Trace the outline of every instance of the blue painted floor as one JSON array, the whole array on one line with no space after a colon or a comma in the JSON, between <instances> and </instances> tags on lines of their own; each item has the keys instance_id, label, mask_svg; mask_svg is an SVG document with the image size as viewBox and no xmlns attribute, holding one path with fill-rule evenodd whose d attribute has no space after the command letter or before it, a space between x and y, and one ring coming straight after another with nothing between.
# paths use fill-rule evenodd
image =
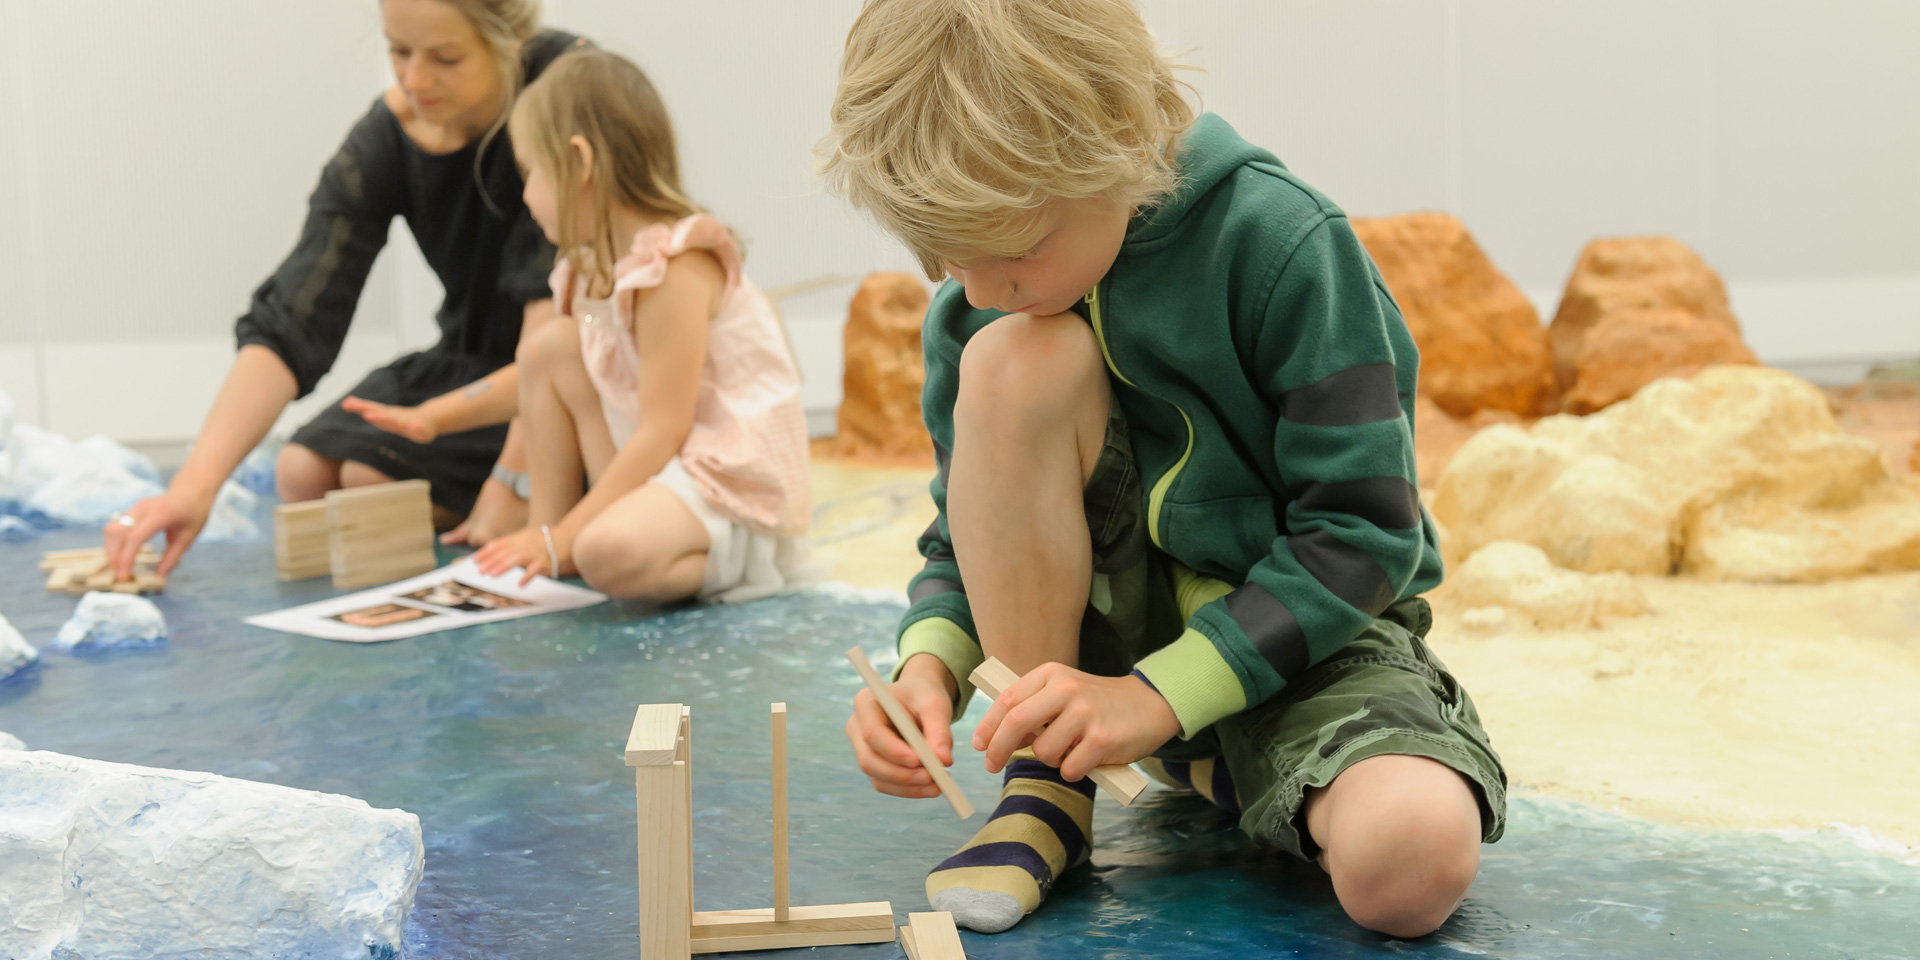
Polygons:
<instances>
[{"instance_id":1,"label":"blue painted floor","mask_svg":"<svg viewBox=\"0 0 1920 960\"><path fill-rule=\"evenodd\" d=\"M609 606L375 645L340 644L242 626L240 618L333 594L325 581L275 583L269 542L202 545L158 600L173 630L161 649L78 657L45 650L43 663L0 685L0 728L40 748L107 760L198 770L349 795L419 814L426 834L427 867L407 936L410 958L636 957L635 809L620 751L636 703L685 702L694 707L697 908L759 907L770 902L767 703L790 703L794 897L797 903L891 899L898 914L924 909L923 872L970 836L941 801L903 802L874 794L854 767L840 730L859 681L840 654L855 642L877 655L889 650L898 605L807 593L736 607L661 611ZM1910 958L1920 954L1920 870L1836 837L1680 831L1523 793L1514 799L1507 838L1489 848L1469 903L1438 934L1415 942L1388 941L1347 922L1318 868L1247 848L1228 820L1197 800L1153 792L1131 811L1100 801L1094 865L1068 875L1040 914L1000 937L962 936L971 958L1302 957ZM72 609L73 598L45 594L34 563L42 550L88 543L80 531L0 548L0 608L35 645L44 645ZM964 749L955 774L978 804L990 808L997 781ZM817 949L806 957L891 958L902 954L892 945Z\"/></svg>"}]
</instances>

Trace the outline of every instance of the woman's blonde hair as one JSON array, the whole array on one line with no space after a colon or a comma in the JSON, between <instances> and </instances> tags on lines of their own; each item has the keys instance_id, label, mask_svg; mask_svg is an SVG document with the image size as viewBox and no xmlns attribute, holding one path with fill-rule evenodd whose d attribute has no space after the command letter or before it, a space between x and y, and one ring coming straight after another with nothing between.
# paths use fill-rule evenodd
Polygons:
<instances>
[{"instance_id":1,"label":"woman's blonde hair","mask_svg":"<svg viewBox=\"0 0 1920 960\"><path fill-rule=\"evenodd\" d=\"M905 242L935 280L944 274L943 262L977 254L1016 256L1035 245L1040 224L1032 212L1052 198L1108 197L1137 208L1161 198L1176 187L1175 144L1194 119L1189 86L1174 78L1175 63L1161 55L1133 0L869 0L849 34L831 114L833 129L817 150L828 185Z\"/></svg>"},{"instance_id":2,"label":"woman's blonde hair","mask_svg":"<svg viewBox=\"0 0 1920 960\"><path fill-rule=\"evenodd\" d=\"M624 252L615 248L612 212L617 205L657 217L678 219L704 211L687 197L680 184L676 144L667 109L641 68L615 53L595 48L584 48L561 55L521 96L511 119L511 138L551 177L556 189L559 248L579 276L587 279L589 291L610 291L615 261ZM573 136L582 137L591 148L591 236L584 235L576 185L583 175L580 153L569 144Z\"/></svg>"}]
</instances>

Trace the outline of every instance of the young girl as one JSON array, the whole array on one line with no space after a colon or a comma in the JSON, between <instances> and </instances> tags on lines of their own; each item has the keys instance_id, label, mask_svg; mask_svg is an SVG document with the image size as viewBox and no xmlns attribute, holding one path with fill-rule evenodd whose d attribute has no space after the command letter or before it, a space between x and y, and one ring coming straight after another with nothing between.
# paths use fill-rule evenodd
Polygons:
<instances>
[{"instance_id":1,"label":"young girl","mask_svg":"<svg viewBox=\"0 0 1920 960\"><path fill-rule=\"evenodd\" d=\"M551 279L556 309L578 322L550 324L520 346L520 414L526 427L531 481L530 526L486 545L474 558L486 573L579 574L608 594L665 602L692 597L738 601L766 595L793 583L807 564L808 448L797 371L772 305L742 272L740 253L728 228L702 212L680 189L671 123L653 86L634 64L610 52L588 49L562 56L517 102L509 127L530 213L562 253Z\"/></svg>"}]
</instances>

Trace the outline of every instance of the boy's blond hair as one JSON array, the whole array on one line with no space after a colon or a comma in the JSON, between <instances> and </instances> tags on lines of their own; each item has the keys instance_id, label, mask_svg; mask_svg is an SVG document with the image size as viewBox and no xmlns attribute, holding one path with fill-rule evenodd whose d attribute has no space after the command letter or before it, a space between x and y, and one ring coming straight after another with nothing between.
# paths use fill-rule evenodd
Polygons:
<instances>
[{"instance_id":1,"label":"boy's blond hair","mask_svg":"<svg viewBox=\"0 0 1920 960\"><path fill-rule=\"evenodd\" d=\"M556 187L559 252L588 283L589 296L604 296L612 289L614 264L626 251L615 248L612 211L616 205L657 217L678 219L704 211L684 193L680 183L676 141L665 105L642 69L618 54L596 48L580 48L558 57L520 97L511 119L510 136L549 175ZM592 149L591 216L583 216L570 185L581 181L581 160L569 139L581 136ZM582 221L594 224L590 237Z\"/></svg>"},{"instance_id":2,"label":"boy's blond hair","mask_svg":"<svg viewBox=\"0 0 1920 960\"><path fill-rule=\"evenodd\" d=\"M915 253L931 278L944 276L943 263L979 255L1018 256L1038 242L1041 225L1031 213L1050 199L1106 196L1135 208L1161 198L1175 187L1174 143L1195 115L1171 61L1160 54L1133 0L869 0L848 37L832 113L833 129L819 148L822 170L833 189L873 216Z\"/></svg>"}]
</instances>

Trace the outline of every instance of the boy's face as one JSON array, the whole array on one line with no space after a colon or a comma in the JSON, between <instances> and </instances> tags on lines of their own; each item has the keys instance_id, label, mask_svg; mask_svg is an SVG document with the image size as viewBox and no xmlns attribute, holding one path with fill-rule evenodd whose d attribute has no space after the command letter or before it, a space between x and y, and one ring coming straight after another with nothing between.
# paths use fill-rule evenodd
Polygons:
<instances>
[{"instance_id":1,"label":"boy's face","mask_svg":"<svg viewBox=\"0 0 1920 960\"><path fill-rule=\"evenodd\" d=\"M1124 237L1130 211L1124 205L1105 198L1053 199L1036 211L1043 228L1042 239L1027 253L1019 257L981 256L946 264L948 275L964 286L968 303L975 308L1046 317L1068 311L1100 281L1115 260Z\"/></svg>"}]
</instances>

